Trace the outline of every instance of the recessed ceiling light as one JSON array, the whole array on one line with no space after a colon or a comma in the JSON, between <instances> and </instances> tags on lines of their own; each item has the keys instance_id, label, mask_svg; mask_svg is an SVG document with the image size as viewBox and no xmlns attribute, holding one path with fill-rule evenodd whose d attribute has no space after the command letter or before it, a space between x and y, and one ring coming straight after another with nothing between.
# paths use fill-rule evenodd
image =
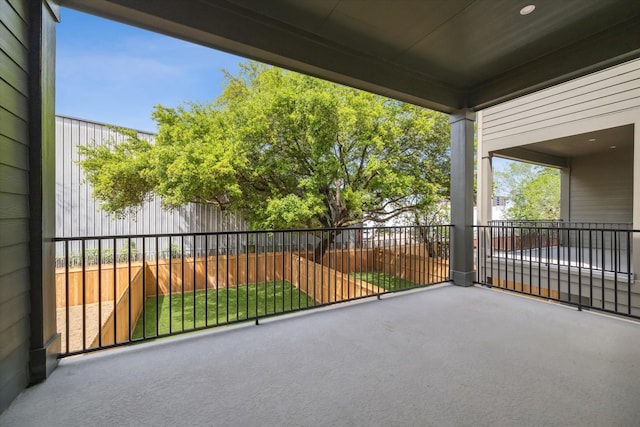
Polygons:
<instances>
[{"instance_id":1,"label":"recessed ceiling light","mask_svg":"<svg viewBox=\"0 0 640 427\"><path fill-rule=\"evenodd\" d=\"M616 145L612 145L611 144L610 149L615 149L618 147Z\"/></svg>"},{"instance_id":2,"label":"recessed ceiling light","mask_svg":"<svg viewBox=\"0 0 640 427\"><path fill-rule=\"evenodd\" d=\"M532 4L530 4L525 6L520 10L520 14L524 16L525 15L527 15L531 13L535 10L536 6Z\"/></svg>"},{"instance_id":3,"label":"recessed ceiling light","mask_svg":"<svg viewBox=\"0 0 640 427\"><path fill-rule=\"evenodd\" d=\"M587 141L591 142L595 142L597 140L595 138L591 138Z\"/></svg>"}]
</instances>

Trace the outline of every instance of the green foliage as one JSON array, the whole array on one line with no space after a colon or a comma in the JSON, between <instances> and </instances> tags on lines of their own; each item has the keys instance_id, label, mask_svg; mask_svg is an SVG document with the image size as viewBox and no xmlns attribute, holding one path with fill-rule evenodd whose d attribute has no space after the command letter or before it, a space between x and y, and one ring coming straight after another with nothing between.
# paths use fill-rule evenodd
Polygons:
<instances>
[{"instance_id":1,"label":"green foliage","mask_svg":"<svg viewBox=\"0 0 640 427\"><path fill-rule=\"evenodd\" d=\"M427 209L447 195L449 186L449 123L446 115L292 72L248 62L237 75L227 74L227 84L223 93L214 103L206 105L190 104L177 108L156 107L153 117L158 122L159 130L155 145L146 144L133 135L123 144L86 148L82 164L96 196L107 211L118 214L139 205L151 192L161 196L165 204L175 207L190 202L211 203L221 207L240 211L252 228L321 227L344 227L368 220L381 222L406 212Z\"/></svg>"},{"instance_id":2,"label":"green foliage","mask_svg":"<svg viewBox=\"0 0 640 427\"><path fill-rule=\"evenodd\" d=\"M112 264L114 261L114 250L107 248L103 249L99 252L101 256L99 260L98 249L86 249L84 253L84 259L85 265ZM64 267L67 262L69 267L81 266L83 262L83 256L81 251L71 251L67 261L64 256L56 256L56 267L59 268ZM126 245L116 251L115 263L127 262L130 258L133 261L138 259L137 249L134 242L131 242L131 256L129 253L129 247Z\"/></svg>"},{"instance_id":3,"label":"green foliage","mask_svg":"<svg viewBox=\"0 0 640 427\"><path fill-rule=\"evenodd\" d=\"M149 168L153 153L153 147L148 141L140 138L135 131L119 128L114 128L120 133L127 137L125 141L117 143L110 141L103 145L91 146L78 146L78 153L85 158L79 162L83 168L88 180L93 186L93 194L95 198L101 201L103 209L121 218L129 211L142 204L154 189L157 184L157 178L153 170Z\"/></svg>"},{"instance_id":4,"label":"green foliage","mask_svg":"<svg viewBox=\"0 0 640 427\"><path fill-rule=\"evenodd\" d=\"M505 171L497 173L496 177L501 187L507 188L509 203L505 215L506 219L519 220L532 220L555 219L560 218L560 175L559 170L520 162L511 162Z\"/></svg>"}]
</instances>

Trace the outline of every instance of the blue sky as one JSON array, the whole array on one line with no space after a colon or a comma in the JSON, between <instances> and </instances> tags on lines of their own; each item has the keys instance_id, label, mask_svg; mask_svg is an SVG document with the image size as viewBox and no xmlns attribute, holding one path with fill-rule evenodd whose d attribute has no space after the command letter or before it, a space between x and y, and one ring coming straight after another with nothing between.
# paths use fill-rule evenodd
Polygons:
<instances>
[{"instance_id":1,"label":"blue sky","mask_svg":"<svg viewBox=\"0 0 640 427\"><path fill-rule=\"evenodd\" d=\"M239 63L246 59L219 51L72 10L63 7L61 24L57 28L56 113L74 117L152 132L157 130L155 122L150 117L155 105L174 107L186 102L205 102L214 100L221 92L224 84L223 69L235 72ZM499 170L504 168L506 161L497 159L494 166Z\"/></svg>"},{"instance_id":2,"label":"blue sky","mask_svg":"<svg viewBox=\"0 0 640 427\"><path fill-rule=\"evenodd\" d=\"M155 105L176 106L188 101L195 102L211 101L220 94L224 83L222 68L234 72L243 58L115 22L63 8L61 24L57 28L56 113L146 131L156 131L156 126L150 116Z\"/></svg>"}]
</instances>

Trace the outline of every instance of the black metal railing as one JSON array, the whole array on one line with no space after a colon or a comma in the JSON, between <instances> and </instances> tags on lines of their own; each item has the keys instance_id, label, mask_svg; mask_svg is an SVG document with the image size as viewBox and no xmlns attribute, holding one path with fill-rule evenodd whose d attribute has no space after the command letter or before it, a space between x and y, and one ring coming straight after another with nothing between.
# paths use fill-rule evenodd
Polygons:
<instances>
[{"instance_id":1,"label":"black metal railing","mask_svg":"<svg viewBox=\"0 0 640 427\"><path fill-rule=\"evenodd\" d=\"M625 224L603 223L599 224L583 223L573 223L571 227L565 227L563 223L545 224L526 222L492 222L489 226L476 226L476 281L481 284L495 287L574 305L580 309L589 308L636 318L640 318L640 290L634 286L634 265L633 246L634 238L640 237L640 231L632 229Z\"/></svg>"},{"instance_id":2,"label":"black metal railing","mask_svg":"<svg viewBox=\"0 0 640 427\"><path fill-rule=\"evenodd\" d=\"M449 281L449 262L451 225L422 227L392 227L257 231L66 238L56 238L56 300L58 329L62 336L62 356L70 355L212 327L247 321L258 321L262 318L296 311Z\"/></svg>"},{"instance_id":3,"label":"black metal railing","mask_svg":"<svg viewBox=\"0 0 640 427\"><path fill-rule=\"evenodd\" d=\"M600 222L578 221L565 221L561 219L546 219L542 220L492 220L488 222L488 226L513 228L514 229L535 227L536 228L575 228L597 230L627 230L632 229L632 224L624 222Z\"/></svg>"}]
</instances>

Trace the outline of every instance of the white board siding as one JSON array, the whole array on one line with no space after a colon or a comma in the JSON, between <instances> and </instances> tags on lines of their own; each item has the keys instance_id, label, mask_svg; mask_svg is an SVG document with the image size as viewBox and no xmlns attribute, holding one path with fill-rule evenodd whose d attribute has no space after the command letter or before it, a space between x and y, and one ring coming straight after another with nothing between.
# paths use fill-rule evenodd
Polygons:
<instances>
[{"instance_id":1,"label":"white board siding","mask_svg":"<svg viewBox=\"0 0 640 427\"><path fill-rule=\"evenodd\" d=\"M590 156L576 157L571 160L570 195L570 221L585 222L604 222L631 223L633 219L633 153L631 148L626 150L614 150Z\"/></svg>"},{"instance_id":2,"label":"white board siding","mask_svg":"<svg viewBox=\"0 0 640 427\"><path fill-rule=\"evenodd\" d=\"M604 128L633 123L640 113L640 60L635 60L529 95L487 109L482 112L482 136L484 153L499 149L531 143ZM620 118L617 122L614 117Z\"/></svg>"},{"instance_id":3,"label":"white board siding","mask_svg":"<svg viewBox=\"0 0 640 427\"><path fill-rule=\"evenodd\" d=\"M116 219L101 210L99 202L92 197L92 186L86 182L82 169L77 163L80 158L77 149L78 145L86 145L101 144L111 139L122 140L122 136L106 125L62 116L56 116L56 236L61 237L76 237L122 235L204 232L239 230L245 229L245 224L239 215L223 212L216 207L196 204L192 204L173 210L163 209L159 198L155 198L143 204L137 212L122 219ZM149 133L140 133L141 137L153 140L154 135Z\"/></svg>"}]
</instances>

